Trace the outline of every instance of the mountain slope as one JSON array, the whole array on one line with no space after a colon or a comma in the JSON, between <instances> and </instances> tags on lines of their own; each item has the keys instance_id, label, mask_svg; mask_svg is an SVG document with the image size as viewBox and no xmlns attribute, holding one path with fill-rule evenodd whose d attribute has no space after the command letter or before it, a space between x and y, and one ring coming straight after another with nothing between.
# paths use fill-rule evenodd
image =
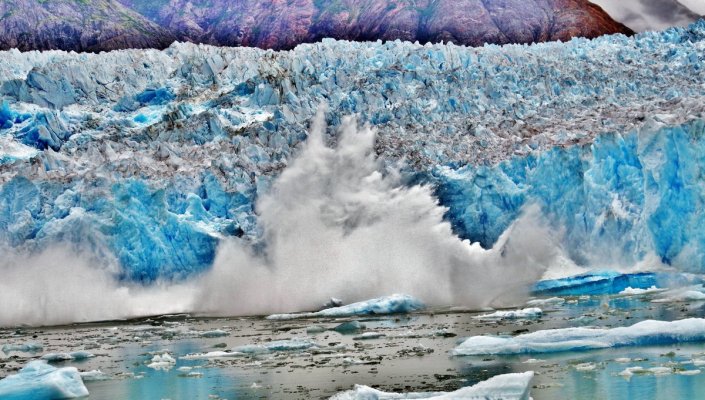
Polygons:
<instances>
[{"instance_id":1,"label":"mountain slope","mask_svg":"<svg viewBox=\"0 0 705 400\"><path fill-rule=\"evenodd\" d=\"M173 42L174 38L170 33L138 14L111 0L3 0L0 4L0 49L17 48L24 51L31 50L47 50L52 49L82 51L95 51L134 48L164 48Z\"/></svg>"},{"instance_id":2,"label":"mountain slope","mask_svg":"<svg viewBox=\"0 0 705 400\"><path fill-rule=\"evenodd\" d=\"M279 49L290 49L301 43L318 41L326 37L359 41L396 39L425 42L451 41L457 44L477 46L487 43L527 43L558 40L568 40L575 36L592 37L615 33L632 33L629 29L613 20L600 8L584 0L404 0L336 0L332 1L308 0L254 2L245 0L163 0L153 1L119 0L125 5L139 12L170 31L181 40L218 45L245 46Z\"/></svg>"}]
</instances>

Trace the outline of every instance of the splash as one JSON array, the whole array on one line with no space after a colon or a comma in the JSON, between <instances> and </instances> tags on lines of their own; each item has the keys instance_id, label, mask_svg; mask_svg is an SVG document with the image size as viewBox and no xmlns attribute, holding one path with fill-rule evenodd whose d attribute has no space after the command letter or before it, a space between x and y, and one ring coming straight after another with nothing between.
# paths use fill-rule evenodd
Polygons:
<instances>
[{"instance_id":1,"label":"splash","mask_svg":"<svg viewBox=\"0 0 705 400\"><path fill-rule=\"evenodd\" d=\"M323 115L319 113L307 142L299 155L275 182L270 193L262 198L257 205L267 244L266 258L258 258L234 242L227 242L221 247L212 273L202 281L203 293L198 300L198 309L217 314L256 314L316 309L326 298L335 297L356 301L392 293L406 293L419 298L429 304L460 304L472 307L512 304L526 292L525 288L539 277L555 257L556 252L548 231L541 223L537 209L531 208L504 234L493 249L488 250L457 237L443 216L446 211L434 197L431 186L405 186L397 168L384 166L374 153L375 131L369 127L358 128L353 118L344 119L340 129L337 146L332 147L325 144Z\"/></svg>"},{"instance_id":2,"label":"splash","mask_svg":"<svg viewBox=\"0 0 705 400\"><path fill-rule=\"evenodd\" d=\"M461 305L471 307L504 306L516 303L526 295L530 284L537 280L556 258L557 250L536 208L528 207L491 250L458 238L443 217L446 209L438 204L430 186L406 186L398 168L377 158L374 149L376 134L370 127L359 128L351 117L342 122L336 146L326 144L324 116L319 112L307 141L297 157L275 182L270 192L258 201L257 210L264 232L265 254L255 254L248 245L236 240L224 240L221 244L213 268L203 275L181 284L158 283L149 287L134 286L116 281L113 277L114 266L96 266L90 258L64 249L52 249L33 256L14 255L0 264L3 279L0 283L0 325L19 324L38 325L101 320L180 312L192 312L210 315L255 315L316 309L326 298L337 297L350 302L393 293L407 293L433 305Z\"/></svg>"}]
</instances>

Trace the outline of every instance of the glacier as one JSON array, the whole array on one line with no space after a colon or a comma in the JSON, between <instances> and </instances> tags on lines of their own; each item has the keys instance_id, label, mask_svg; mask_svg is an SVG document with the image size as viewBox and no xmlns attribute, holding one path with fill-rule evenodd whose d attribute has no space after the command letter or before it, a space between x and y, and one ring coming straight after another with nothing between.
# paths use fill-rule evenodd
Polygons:
<instances>
[{"instance_id":1,"label":"glacier","mask_svg":"<svg viewBox=\"0 0 705 400\"><path fill-rule=\"evenodd\" d=\"M88 392L77 369L73 367L56 368L49 365L44 361L31 361L16 374L0 380L0 398L7 400L24 400L39 399L56 400L78 398L88 396Z\"/></svg>"},{"instance_id":2,"label":"glacier","mask_svg":"<svg viewBox=\"0 0 705 400\"><path fill-rule=\"evenodd\" d=\"M646 320L627 327L609 328L586 328L582 327L542 330L513 337L485 336L478 336L467 338L452 351L453 355L460 356L499 354L524 354L595 350L614 347L660 345L705 341L705 319L695 318L673 321L664 321Z\"/></svg>"},{"instance_id":3,"label":"glacier","mask_svg":"<svg viewBox=\"0 0 705 400\"><path fill-rule=\"evenodd\" d=\"M528 205L536 203L562 237L562 246L575 264L594 266L631 265L653 254L663 263L685 271L705 271L705 234L702 230L704 187L699 180L704 163L705 20L686 27L628 37L620 35L558 43L470 48L452 45L422 45L397 41L365 44L328 40L282 52L178 43L165 50L131 50L92 54L5 51L0 58L0 245L32 253L58 243L95 253L101 262L113 265L119 279L146 283L186 278L210 269L222 241L232 239L265 249L256 204L307 139L309 124L322 102L327 106L328 140L334 143L344 115L355 115L378 130L375 152L387 163L404 162L403 173L410 184L431 184L456 234L489 249Z\"/></svg>"}]
</instances>

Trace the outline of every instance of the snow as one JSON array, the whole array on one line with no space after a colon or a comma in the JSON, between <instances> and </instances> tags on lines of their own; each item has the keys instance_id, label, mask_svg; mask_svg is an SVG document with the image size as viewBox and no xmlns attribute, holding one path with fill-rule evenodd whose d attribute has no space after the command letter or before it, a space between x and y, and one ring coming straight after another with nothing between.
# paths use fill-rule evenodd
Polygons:
<instances>
[{"instance_id":1,"label":"snow","mask_svg":"<svg viewBox=\"0 0 705 400\"><path fill-rule=\"evenodd\" d=\"M282 320L302 318L322 318L388 314L408 313L422 310L426 307L421 301L411 296L399 294L392 295L359 302L343 306L330 308L315 312L300 313L292 314L276 314L268 316L267 319L274 320Z\"/></svg>"},{"instance_id":2,"label":"snow","mask_svg":"<svg viewBox=\"0 0 705 400\"><path fill-rule=\"evenodd\" d=\"M469 338L464 341L453 350L453 355L518 354L546 353L570 351L581 351L614 347L673 344L677 343L705 341L705 319L693 318L675 321L661 321L649 320L640 322L628 327L609 328L584 328L584 327L542 330L513 337L477 336Z\"/></svg>"},{"instance_id":3,"label":"snow","mask_svg":"<svg viewBox=\"0 0 705 400\"><path fill-rule=\"evenodd\" d=\"M474 316L475 319L492 320L515 319L521 319L536 318L540 317L543 313L540 308L532 307L533 308L528 308L517 310L497 311L493 313Z\"/></svg>"},{"instance_id":4,"label":"snow","mask_svg":"<svg viewBox=\"0 0 705 400\"><path fill-rule=\"evenodd\" d=\"M340 393L330 398L334 400L401 399L432 399L441 400L460 399L509 400L530 400L530 385L534 372L523 372L496 376L472 386L463 388L453 392L417 393L391 393L385 392L361 385L356 385L353 390Z\"/></svg>"},{"instance_id":5,"label":"snow","mask_svg":"<svg viewBox=\"0 0 705 400\"><path fill-rule=\"evenodd\" d=\"M40 399L55 400L76 398L88 396L88 392L77 369L73 367L57 368L49 365L44 361L31 361L16 374L0 380L0 397L4 400L29 400Z\"/></svg>"},{"instance_id":6,"label":"snow","mask_svg":"<svg viewBox=\"0 0 705 400\"><path fill-rule=\"evenodd\" d=\"M406 159L413 175L434 187L458 235L489 248L514 221L525 204L537 204L565 233L562 246L579 265L630 265L653 253L665 263L696 273L705 270L705 233L701 230L705 217L697 208L705 196L699 176L703 168L705 92L705 21L690 27L663 32L556 43L468 48L452 45L421 45L400 42L356 43L328 40L280 53L248 48L224 48L178 43L165 50L131 50L80 55L62 52L2 52L0 65L3 106L0 115L0 239L14 247L42 249L61 241L78 242L100 237L105 243L88 243L91 249L107 247L106 258L116 257L122 269L120 278L146 282L192 276L212 267L221 239L239 237L254 243L262 236L254 204L308 137L307 127L322 99L328 101L328 123L337 127L345 115L355 114L379 129L378 152L388 161Z\"/></svg>"}]
</instances>

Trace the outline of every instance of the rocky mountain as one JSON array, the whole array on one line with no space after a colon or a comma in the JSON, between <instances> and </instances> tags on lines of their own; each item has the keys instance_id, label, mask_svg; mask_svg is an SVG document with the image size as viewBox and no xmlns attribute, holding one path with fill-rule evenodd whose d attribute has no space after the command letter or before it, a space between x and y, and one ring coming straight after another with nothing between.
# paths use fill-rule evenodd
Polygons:
<instances>
[{"instance_id":1,"label":"rocky mountain","mask_svg":"<svg viewBox=\"0 0 705 400\"><path fill-rule=\"evenodd\" d=\"M137 11L169 30L181 40L218 45L245 46L279 49L290 49L300 43L317 41L326 37L358 41L403 39L411 41L430 42L450 41L459 44L477 46L487 43L527 43L570 39L577 36L592 37L613 33L630 33L629 29L613 20L600 8L584 0L337 0L330 1L312 0L273 1L229 0L163 0L155 1L119 0L125 5Z\"/></svg>"},{"instance_id":2,"label":"rocky mountain","mask_svg":"<svg viewBox=\"0 0 705 400\"><path fill-rule=\"evenodd\" d=\"M52 49L82 51L95 51L131 48L163 48L173 42L174 36L167 31L117 2L112 0L2 0L0 4L0 49L17 48L21 50L47 50Z\"/></svg>"},{"instance_id":3,"label":"rocky mountain","mask_svg":"<svg viewBox=\"0 0 705 400\"><path fill-rule=\"evenodd\" d=\"M567 40L577 36L590 38L613 33L631 33L630 29L615 21L599 7L585 0L291 0L233 0L5 0L0 3L0 49L39 50L56 49L82 51L96 51L126 48L164 48L175 40L226 46L247 46L277 49L290 49L301 43L315 42L327 37L357 41L392 40L397 39L423 42L447 42L475 46L487 43L503 44Z\"/></svg>"}]
</instances>

